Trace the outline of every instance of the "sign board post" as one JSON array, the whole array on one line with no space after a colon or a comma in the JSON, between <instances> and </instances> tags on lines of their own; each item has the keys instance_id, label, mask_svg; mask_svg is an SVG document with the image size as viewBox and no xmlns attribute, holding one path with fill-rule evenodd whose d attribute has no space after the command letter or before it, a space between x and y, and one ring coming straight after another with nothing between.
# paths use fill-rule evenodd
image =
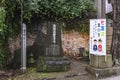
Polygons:
<instances>
[{"instance_id":1,"label":"sign board post","mask_svg":"<svg viewBox=\"0 0 120 80\"><path fill-rule=\"evenodd\" d=\"M89 45L90 54L99 55L100 56L105 55L106 57L106 19L90 19L90 47Z\"/></svg>"},{"instance_id":2,"label":"sign board post","mask_svg":"<svg viewBox=\"0 0 120 80\"><path fill-rule=\"evenodd\" d=\"M22 52L21 59L21 69L23 73L26 71L26 25L25 24L21 25L23 26L22 29L22 37L21 35L22 40L22 44L20 45L22 45L21 52Z\"/></svg>"}]
</instances>

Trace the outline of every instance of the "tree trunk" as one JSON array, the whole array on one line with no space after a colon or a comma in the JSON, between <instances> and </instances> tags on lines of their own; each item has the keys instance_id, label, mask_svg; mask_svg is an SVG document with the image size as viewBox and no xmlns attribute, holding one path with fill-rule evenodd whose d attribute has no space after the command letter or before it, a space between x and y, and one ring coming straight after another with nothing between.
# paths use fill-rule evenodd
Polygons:
<instances>
[{"instance_id":1,"label":"tree trunk","mask_svg":"<svg viewBox=\"0 0 120 80\"><path fill-rule=\"evenodd\" d=\"M113 11L114 15L114 18L113 23L114 21L113 26L113 36L111 48L111 53L113 57L113 60L115 64L120 64L120 41L119 43L120 39L120 21L119 23L120 19L120 14L119 16L120 12L120 7L119 3L120 5L120 0L114 0L113 5L114 13Z\"/></svg>"}]
</instances>

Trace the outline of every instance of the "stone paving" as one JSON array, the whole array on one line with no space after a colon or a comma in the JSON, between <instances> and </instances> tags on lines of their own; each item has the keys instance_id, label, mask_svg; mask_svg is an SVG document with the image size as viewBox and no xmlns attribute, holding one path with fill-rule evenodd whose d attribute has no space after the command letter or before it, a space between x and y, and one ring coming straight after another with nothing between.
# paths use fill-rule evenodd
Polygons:
<instances>
[{"instance_id":1,"label":"stone paving","mask_svg":"<svg viewBox=\"0 0 120 80\"><path fill-rule=\"evenodd\" d=\"M71 60L71 70L63 72L52 72L48 73L36 72L36 70L34 69L30 71L29 70L26 74L18 75L15 77L8 80L120 80L120 77L119 75L120 71L119 73L118 71L118 75L119 76L115 77L116 75L106 78L97 78L89 73L85 70L87 65L89 65L89 61L83 60L75 60L71 59L70 62ZM1 77L0 79L1 80Z\"/></svg>"},{"instance_id":2,"label":"stone paving","mask_svg":"<svg viewBox=\"0 0 120 80\"><path fill-rule=\"evenodd\" d=\"M112 76L112 77L101 79L99 80L120 80L120 76Z\"/></svg>"},{"instance_id":3,"label":"stone paving","mask_svg":"<svg viewBox=\"0 0 120 80\"><path fill-rule=\"evenodd\" d=\"M120 80L120 74L119 76L120 72L120 71L116 71L118 72L117 75L115 75L105 78L100 77L98 78L94 76L87 72L86 71L85 69L88 64L89 66L89 61L82 60L78 61L80 60L77 61L75 60L71 60L71 70L67 72L66 72L63 74L60 73L62 72L58 73L58 76L53 78L54 79L47 79L50 80Z\"/></svg>"},{"instance_id":4,"label":"stone paving","mask_svg":"<svg viewBox=\"0 0 120 80\"><path fill-rule=\"evenodd\" d=\"M87 62L89 61L80 61L72 60L71 63L71 70L67 72L64 72L62 75L61 72L57 73L57 76L52 77L48 78L41 79L44 80L97 80L97 78L96 78L88 73L88 72L85 71L86 65L90 64Z\"/></svg>"}]
</instances>

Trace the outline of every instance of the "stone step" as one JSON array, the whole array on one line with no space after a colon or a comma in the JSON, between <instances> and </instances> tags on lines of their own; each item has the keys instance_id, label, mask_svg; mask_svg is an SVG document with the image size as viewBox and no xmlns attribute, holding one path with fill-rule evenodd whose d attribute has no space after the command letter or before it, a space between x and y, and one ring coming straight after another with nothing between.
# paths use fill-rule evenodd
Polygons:
<instances>
[{"instance_id":1,"label":"stone step","mask_svg":"<svg viewBox=\"0 0 120 80\"><path fill-rule=\"evenodd\" d=\"M68 58L58 57L39 57L39 59L37 65L37 71L40 72L38 71L43 72L51 72L62 71L66 71L70 69L70 60L69 62Z\"/></svg>"}]
</instances>

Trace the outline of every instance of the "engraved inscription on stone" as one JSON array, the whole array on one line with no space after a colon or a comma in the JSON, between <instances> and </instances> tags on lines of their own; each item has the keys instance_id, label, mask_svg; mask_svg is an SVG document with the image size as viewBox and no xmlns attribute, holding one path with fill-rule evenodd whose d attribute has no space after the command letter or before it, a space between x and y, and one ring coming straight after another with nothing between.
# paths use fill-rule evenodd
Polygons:
<instances>
[{"instance_id":1,"label":"engraved inscription on stone","mask_svg":"<svg viewBox=\"0 0 120 80\"><path fill-rule=\"evenodd\" d=\"M53 42L55 45L56 41L56 24L53 24Z\"/></svg>"},{"instance_id":2,"label":"engraved inscription on stone","mask_svg":"<svg viewBox=\"0 0 120 80\"><path fill-rule=\"evenodd\" d=\"M57 45L51 45L49 48L49 54L52 55L56 56L60 54L59 49L61 48Z\"/></svg>"},{"instance_id":3,"label":"engraved inscription on stone","mask_svg":"<svg viewBox=\"0 0 120 80\"><path fill-rule=\"evenodd\" d=\"M49 55L49 48L46 48L45 53L46 56Z\"/></svg>"},{"instance_id":4,"label":"engraved inscription on stone","mask_svg":"<svg viewBox=\"0 0 120 80\"><path fill-rule=\"evenodd\" d=\"M55 56L59 57L57 56L62 56L62 51L61 38L61 28L59 24L55 22L52 22L48 21L47 23L46 30L45 27L41 29L42 31L42 32L46 33L46 35L44 41L44 47L45 45L44 50L44 56L49 56L50 57Z\"/></svg>"}]
</instances>

